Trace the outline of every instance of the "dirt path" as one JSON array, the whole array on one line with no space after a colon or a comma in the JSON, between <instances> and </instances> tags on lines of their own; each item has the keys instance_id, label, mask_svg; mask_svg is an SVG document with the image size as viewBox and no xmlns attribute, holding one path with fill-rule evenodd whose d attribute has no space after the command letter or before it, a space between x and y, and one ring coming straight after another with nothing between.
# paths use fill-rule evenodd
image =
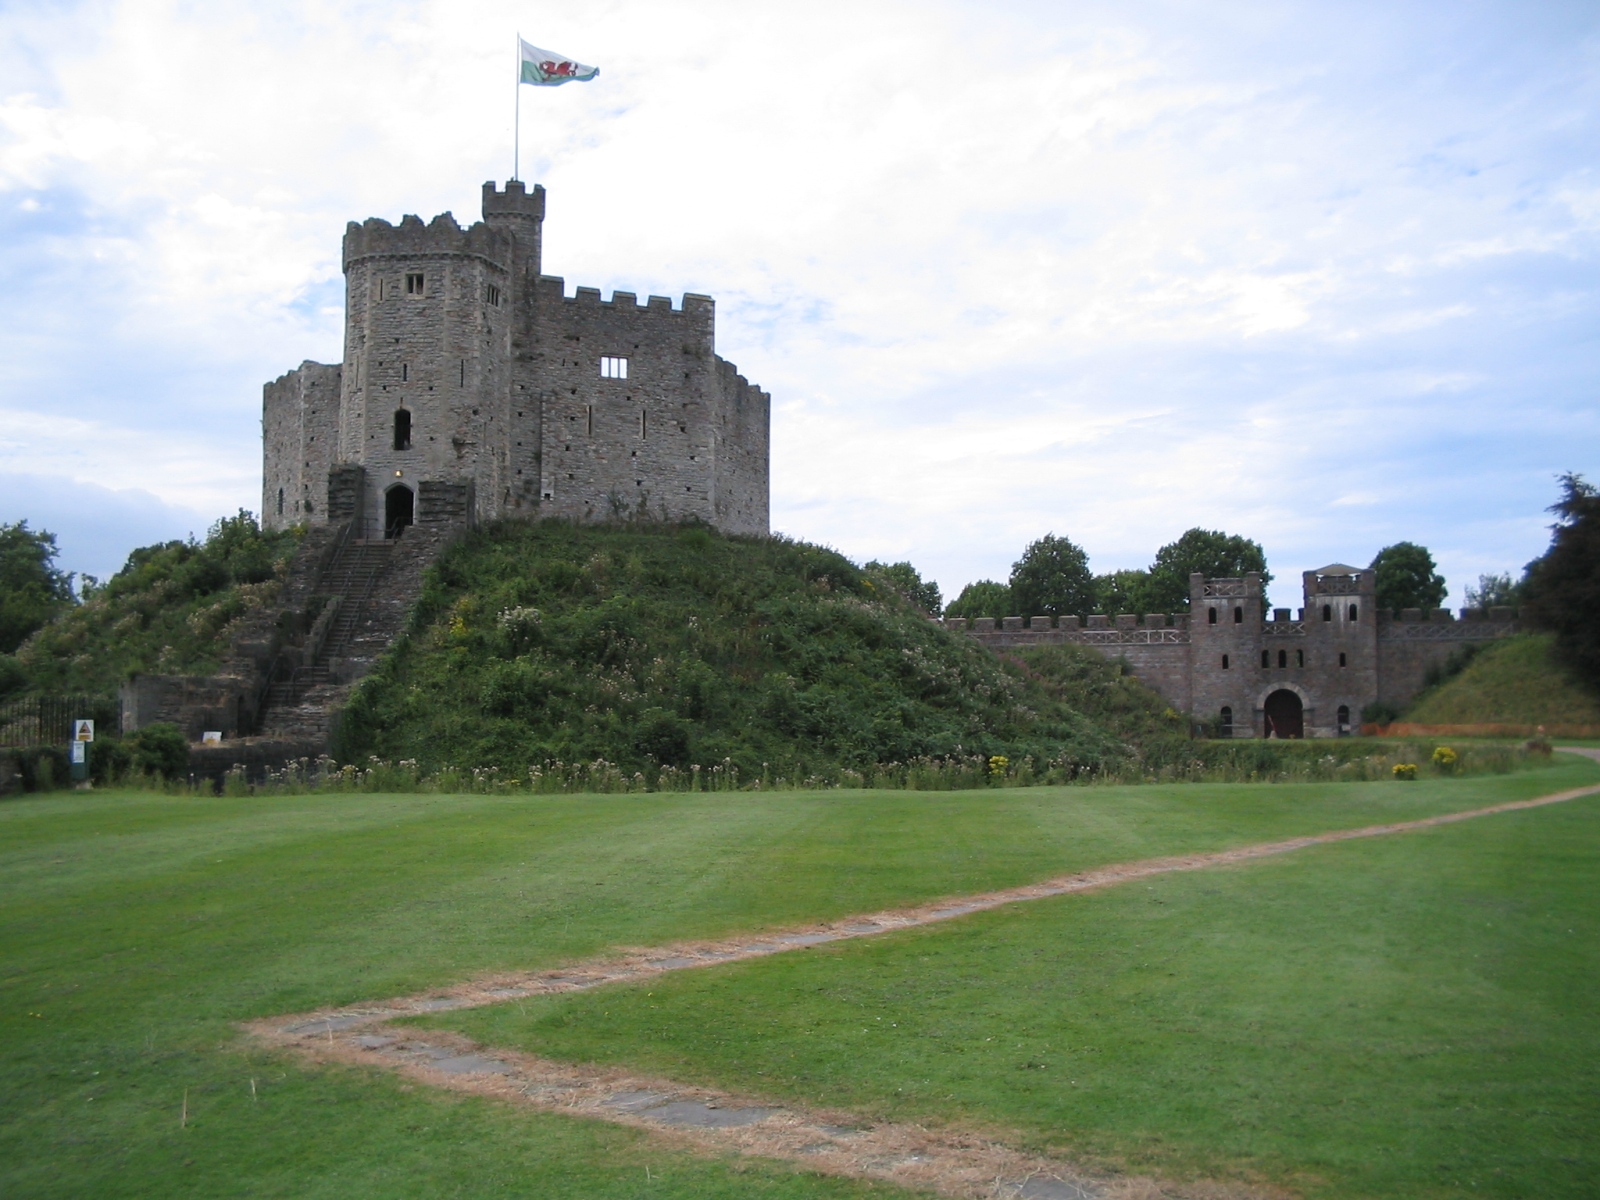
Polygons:
<instances>
[{"instance_id":1,"label":"dirt path","mask_svg":"<svg viewBox=\"0 0 1600 1200\"><path fill-rule=\"evenodd\" d=\"M1261 1198L1284 1195L1273 1189L1237 1184L1205 1183L1178 1186L1145 1179L1095 1177L1072 1164L1025 1155L979 1134L863 1121L848 1114L775 1105L606 1068L558 1063L514 1052L484 1049L457 1035L441 1032L385 1031L380 1026L398 1017L483 1006L533 996L563 993L784 952L788 950L930 924L1013 903L1085 891L1161 874L1242 863L1318 845L1408 832L1600 794L1600 784L1550 795L1410 821L1329 832L1210 853L1164 857L1105 867L1024 886L869 914L756 937L679 943L667 947L621 951L604 959L550 970L486 976L421 995L252 1022L245 1029L258 1040L318 1062L359 1063L385 1067L432 1086L501 1097L534 1106L653 1130L687 1146L714 1153L739 1152L792 1161L822 1172L879 1178L956 1197L1020 1197L1029 1200L1137 1200L1144 1197ZM1569 748L1600 762L1600 750Z\"/></svg>"}]
</instances>

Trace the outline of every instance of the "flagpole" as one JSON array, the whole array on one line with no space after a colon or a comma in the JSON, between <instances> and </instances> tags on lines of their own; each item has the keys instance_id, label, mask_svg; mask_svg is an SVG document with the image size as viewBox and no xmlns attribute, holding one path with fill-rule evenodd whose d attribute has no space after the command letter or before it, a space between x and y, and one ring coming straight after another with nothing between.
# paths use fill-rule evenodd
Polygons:
<instances>
[{"instance_id":1,"label":"flagpole","mask_svg":"<svg viewBox=\"0 0 1600 1200\"><path fill-rule=\"evenodd\" d=\"M515 91L514 116L514 161L512 179L516 181L519 177L520 159L520 102L521 70L521 46L520 31L517 32L517 39L516 70L514 87Z\"/></svg>"}]
</instances>

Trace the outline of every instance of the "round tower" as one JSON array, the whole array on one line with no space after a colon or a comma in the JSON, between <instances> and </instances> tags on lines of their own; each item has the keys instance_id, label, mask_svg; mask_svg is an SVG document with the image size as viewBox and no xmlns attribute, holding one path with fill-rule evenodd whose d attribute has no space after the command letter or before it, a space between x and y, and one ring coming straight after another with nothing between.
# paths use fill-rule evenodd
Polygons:
<instances>
[{"instance_id":1,"label":"round tower","mask_svg":"<svg viewBox=\"0 0 1600 1200\"><path fill-rule=\"evenodd\" d=\"M495 400L506 393L514 280L529 224L536 232L539 221L513 214L505 218L519 232L481 222L464 231L449 212L426 224L409 214L396 227L378 218L347 226L343 259L347 285L346 330L339 459L366 467L366 488L360 506L367 536L392 535L418 519L427 519L422 483L493 485L495 439L505 424Z\"/></svg>"}]
</instances>

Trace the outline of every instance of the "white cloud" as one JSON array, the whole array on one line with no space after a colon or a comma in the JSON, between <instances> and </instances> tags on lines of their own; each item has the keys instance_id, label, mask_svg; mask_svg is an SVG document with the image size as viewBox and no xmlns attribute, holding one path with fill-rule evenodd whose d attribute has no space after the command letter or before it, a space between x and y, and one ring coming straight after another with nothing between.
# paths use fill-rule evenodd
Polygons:
<instances>
[{"instance_id":1,"label":"white cloud","mask_svg":"<svg viewBox=\"0 0 1600 1200\"><path fill-rule=\"evenodd\" d=\"M1595 26L1490 7L1443 21L1439 5L1274 6L909 4L573 3L544 5L524 34L603 67L595 84L523 91L523 175L550 187L545 267L583 285L718 296L720 349L775 395L775 524L864 556L911 556L948 587L1004 570L1026 540L1051 528L1086 543L1098 565L1136 565L1189 524L1222 527L1263 539L1274 562L1357 557L1402 536L1459 547L1459 560L1530 558L1536 526L1500 515L1542 506L1555 470L1586 467L1580 447L1595 357L1574 335L1592 312L1600 203L1586 152L1593 139ZM259 495L259 384L305 358L339 354L339 241L346 219L448 210L471 220L481 180L506 175L510 159L512 32L535 15L501 0L370 5L323 0L198 8L165 0L110 0L92 7L19 13L0 70L16 91L0 97L0 247L12 295L1 299L5 461L225 512ZM94 436L63 436L54 413L69 394Z\"/></svg>"}]
</instances>

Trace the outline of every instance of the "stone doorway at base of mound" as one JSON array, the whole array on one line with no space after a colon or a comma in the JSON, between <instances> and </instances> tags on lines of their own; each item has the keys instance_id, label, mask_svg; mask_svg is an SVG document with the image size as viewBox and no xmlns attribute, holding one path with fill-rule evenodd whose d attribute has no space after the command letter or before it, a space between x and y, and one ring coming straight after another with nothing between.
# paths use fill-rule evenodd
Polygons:
<instances>
[{"instance_id":1,"label":"stone doorway at base of mound","mask_svg":"<svg viewBox=\"0 0 1600 1200\"><path fill-rule=\"evenodd\" d=\"M1301 697L1294 691L1284 687L1269 693L1263 704L1264 734L1269 737L1286 738L1302 738L1304 734L1304 707Z\"/></svg>"},{"instance_id":2,"label":"stone doorway at base of mound","mask_svg":"<svg viewBox=\"0 0 1600 1200\"><path fill-rule=\"evenodd\" d=\"M411 526L415 519L415 495L411 488L403 484L397 484L390 487L385 494L385 538L391 540L398 538L406 528Z\"/></svg>"}]
</instances>

